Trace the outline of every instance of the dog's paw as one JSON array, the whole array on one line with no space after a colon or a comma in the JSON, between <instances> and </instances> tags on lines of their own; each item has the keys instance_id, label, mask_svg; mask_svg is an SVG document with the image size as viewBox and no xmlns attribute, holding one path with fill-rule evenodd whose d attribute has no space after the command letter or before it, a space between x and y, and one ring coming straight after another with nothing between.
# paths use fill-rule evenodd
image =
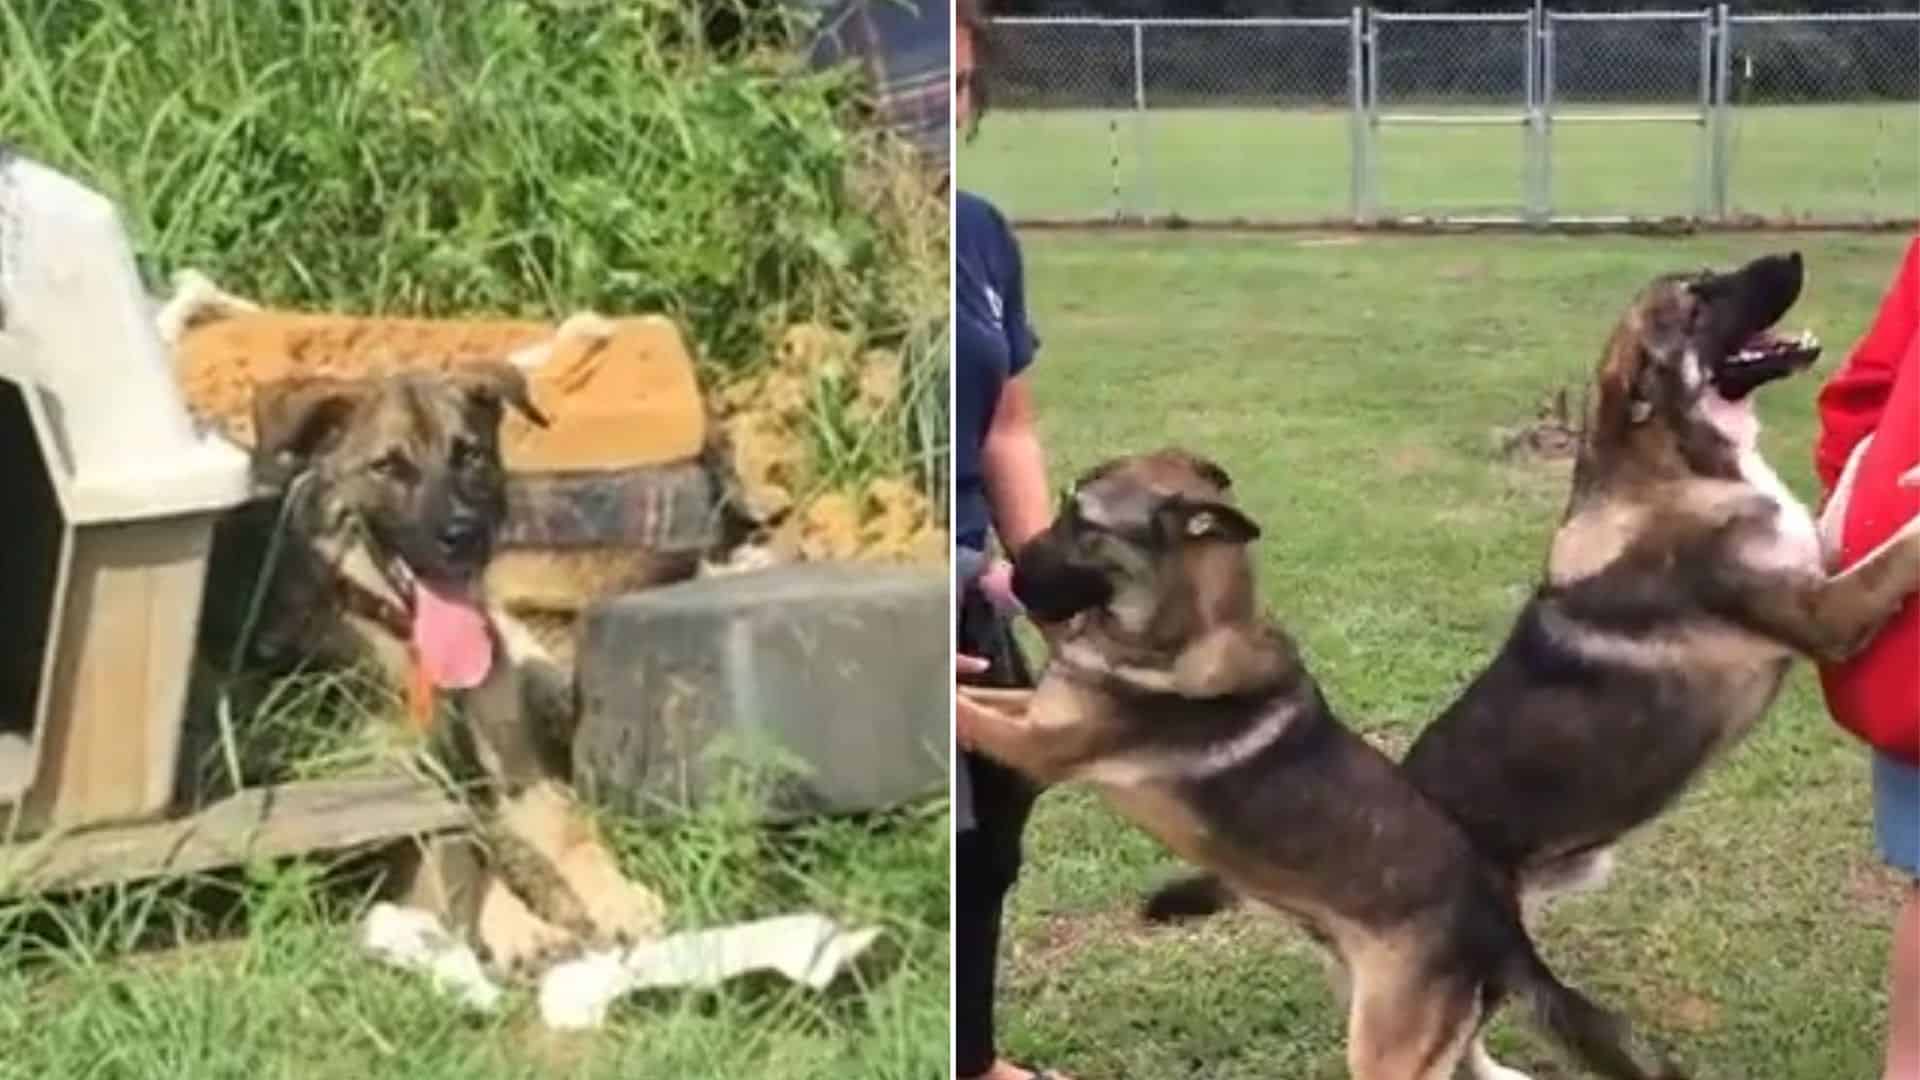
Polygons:
<instances>
[{"instance_id":1,"label":"dog's paw","mask_svg":"<svg viewBox=\"0 0 1920 1080\"><path fill-rule=\"evenodd\" d=\"M477 919L476 932L484 962L495 974L518 979L534 977L556 964L579 955L586 945L578 935L540 918L497 876L490 880L483 895Z\"/></svg>"},{"instance_id":2,"label":"dog's paw","mask_svg":"<svg viewBox=\"0 0 1920 1080\"><path fill-rule=\"evenodd\" d=\"M596 843L575 848L562 859L560 871L584 909L585 917L599 942L627 946L655 939L663 933L665 925L665 905L656 894L621 873L610 852Z\"/></svg>"}]
</instances>

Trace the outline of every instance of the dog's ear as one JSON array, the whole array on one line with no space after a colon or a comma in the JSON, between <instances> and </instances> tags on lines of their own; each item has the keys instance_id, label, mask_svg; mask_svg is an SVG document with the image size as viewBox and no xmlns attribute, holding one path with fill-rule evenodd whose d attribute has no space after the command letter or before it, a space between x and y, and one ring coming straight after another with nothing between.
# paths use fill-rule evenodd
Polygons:
<instances>
[{"instance_id":1,"label":"dog's ear","mask_svg":"<svg viewBox=\"0 0 1920 1080\"><path fill-rule=\"evenodd\" d=\"M263 384L256 391L253 403L254 446L252 468L255 481L274 487L284 484L340 433L353 410L372 393L371 382L333 377L304 377Z\"/></svg>"},{"instance_id":2,"label":"dog's ear","mask_svg":"<svg viewBox=\"0 0 1920 1080\"><path fill-rule=\"evenodd\" d=\"M1161 511L1179 536L1187 540L1210 539L1239 544L1251 542L1261 535L1260 526L1240 510L1224 502L1194 500L1177 497L1168 501Z\"/></svg>"},{"instance_id":3,"label":"dog's ear","mask_svg":"<svg viewBox=\"0 0 1920 1080\"><path fill-rule=\"evenodd\" d=\"M520 368L506 361L484 361L460 364L452 369L450 377L473 401L497 414L507 404L534 425L545 429L551 422L533 403L527 378Z\"/></svg>"},{"instance_id":4,"label":"dog's ear","mask_svg":"<svg viewBox=\"0 0 1920 1080\"><path fill-rule=\"evenodd\" d=\"M1171 456L1176 457L1210 484L1224 492L1232 489L1232 480L1227 471L1219 464L1211 459L1195 453L1181 449L1174 449L1166 452Z\"/></svg>"},{"instance_id":5,"label":"dog's ear","mask_svg":"<svg viewBox=\"0 0 1920 1080\"><path fill-rule=\"evenodd\" d=\"M1126 460L1122 458L1113 458L1098 464L1084 471L1073 479L1064 490L1063 495L1070 498L1072 493L1117 471Z\"/></svg>"},{"instance_id":6,"label":"dog's ear","mask_svg":"<svg viewBox=\"0 0 1920 1080\"><path fill-rule=\"evenodd\" d=\"M1643 322L1636 312L1624 318L1611 335L1598 373L1593 425L1596 435L1608 439L1623 437L1628 429L1649 419L1652 409L1644 382L1652 365L1647 343L1643 339Z\"/></svg>"}]
</instances>

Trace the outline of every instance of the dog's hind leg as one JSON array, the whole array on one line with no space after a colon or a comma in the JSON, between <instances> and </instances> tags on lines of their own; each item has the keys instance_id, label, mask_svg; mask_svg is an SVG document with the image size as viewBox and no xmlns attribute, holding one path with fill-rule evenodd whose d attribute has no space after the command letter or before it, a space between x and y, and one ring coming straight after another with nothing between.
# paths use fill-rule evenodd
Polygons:
<instances>
[{"instance_id":1,"label":"dog's hind leg","mask_svg":"<svg viewBox=\"0 0 1920 1080\"><path fill-rule=\"evenodd\" d=\"M1473 1036L1480 1013L1476 987L1467 980L1422 971L1420 961L1384 950L1354 965L1347 1052L1349 1071L1353 1080L1452 1080Z\"/></svg>"},{"instance_id":2,"label":"dog's hind leg","mask_svg":"<svg viewBox=\"0 0 1920 1080\"><path fill-rule=\"evenodd\" d=\"M1503 1065L1491 1056L1484 1046L1484 1034L1475 1034L1467 1051L1466 1060L1468 1076L1473 1080L1532 1080L1530 1075Z\"/></svg>"},{"instance_id":3,"label":"dog's hind leg","mask_svg":"<svg viewBox=\"0 0 1920 1080\"><path fill-rule=\"evenodd\" d=\"M1606 846L1587 850L1528 867L1521 871L1521 901L1526 918L1530 921L1543 913L1551 903L1563 897L1602 888L1612 876L1616 863L1612 847Z\"/></svg>"}]
</instances>

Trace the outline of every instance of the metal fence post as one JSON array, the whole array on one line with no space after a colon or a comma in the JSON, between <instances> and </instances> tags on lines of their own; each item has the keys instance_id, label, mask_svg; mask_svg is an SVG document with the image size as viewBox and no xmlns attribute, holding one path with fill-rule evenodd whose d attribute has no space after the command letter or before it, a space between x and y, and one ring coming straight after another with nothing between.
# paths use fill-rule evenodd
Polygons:
<instances>
[{"instance_id":1,"label":"metal fence post","mask_svg":"<svg viewBox=\"0 0 1920 1080\"><path fill-rule=\"evenodd\" d=\"M1135 20L1132 25L1134 84L1135 135L1138 155L1137 175L1139 192L1136 209L1143 219L1149 215L1152 202L1152 194L1144 74L1144 23Z\"/></svg>"},{"instance_id":2,"label":"metal fence post","mask_svg":"<svg viewBox=\"0 0 1920 1080\"><path fill-rule=\"evenodd\" d=\"M1559 63L1553 30L1553 13L1539 7L1540 23L1536 29L1541 38L1536 42L1528 42L1528 49L1537 44L1540 49L1540 83L1535 87L1541 91L1536 115L1540 129L1540 178L1536 183L1540 184L1540 221L1549 221L1553 215L1553 84L1559 75Z\"/></svg>"},{"instance_id":3,"label":"metal fence post","mask_svg":"<svg viewBox=\"0 0 1920 1080\"><path fill-rule=\"evenodd\" d=\"M1364 39L1364 10L1355 6L1350 13L1349 45L1350 137L1350 209L1356 225L1371 223L1373 211L1368 198L1369 172L1365 96Z\"/></svg>"},{"instance_id":4,"label":"metal fence post","mask_svg":"<svg viewBox=\"0 0 1920 1080\"><path fill-rule=\"evenodd\" d=\"M1714 21L1719 31L1715 39L1712 140L1710 171L1711 179L1711 207L1714 218L1719 221L1727 220L1729 213L1730 141L1730 50L1732 31L1728 4L1722 2L1714 10Z\"/></svg>"},{"instance_id":5,"label":"metal fence post","mask_svg":"<svg viewBox=\"0 0 1920 1080\"><path fill-rule=\"evenodd\" d=\"M1529 173L1528 216L1535 224L1544 224L1552 218L1552 107L1555 66L1552 14L1536 6L1528 25L1527 40L1528 114Z\"/></svg>"},{"instance_id":6,"label":"metal fence post","mask_svg":"<svg viewBox=\"0 0 1920 1080\"><path fill-rule=\"evenodd\" d=\"M1714 144L1717 127L1717 112L1714 105L1714 74L1719 30L1715 25L1711 8L1701 12L1698 92L1700 123L1698 144L1696 150L1695 202L1694 213L1696 218L1705 218L1712 213Z\"/></svg>"},{"instance_id":7,"label":"metal fence post","mask_svg":"<svg viewBox=\"0 0 1920 1080\"><path fill-rule=\"evenodd\" d=\"M1370 222L1378 220L1381 210L1380 177L1379 74L1379 47L1380 21L1369 12L1365 19L1363 36L1364 52L1364 76L1363 99L1365 104L1366 147L1364 156L1366 163L1364 195L1366 219Z\"/></svg>"}]
</instances>

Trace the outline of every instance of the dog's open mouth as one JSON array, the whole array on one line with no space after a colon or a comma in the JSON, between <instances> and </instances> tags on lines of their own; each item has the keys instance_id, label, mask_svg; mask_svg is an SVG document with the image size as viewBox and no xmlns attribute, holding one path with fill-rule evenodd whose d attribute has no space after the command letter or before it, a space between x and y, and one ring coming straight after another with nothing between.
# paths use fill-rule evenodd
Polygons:
<instances>
[{"instance_id":1,"label":"dog's open mouth","mask_svg":"<svg viewBox=\"0 0 1920 1080\"><path fill-rule=\"evenodd\" d=\"M1821 355L1822 345L1810 330L1803 330L1791 337L1765 330L1752 335L1736 350L1723 357L1715 368L1712 381L1717 392L1729 401L1738 401L1766 382L1792 374L1811 365Z\"/></svg>"},{"instance_id":2,"label":"dog's open mouth","mask_svg":"<svg viewBox=\"0 0 1920 1080\"><path fill-rule=\"evenodd\" d=\"M1709 306L1707 350L1716 355L1709 375L1714 389L1726 401L1739 402L1759 386L1808 367L1820 356L1821 345L1809 330L1791 336L1772 329L1796 302L1804 282L1804 266L1798 253L1758 258L1734 273L1706 276L1692 284L1694 294Z\"/></svg>"},{"instance_id":3,"label":"dog's open mouth","mask_svg":"<svg viewBox=\"0 0 1920 1080\"><path fill-rule=\"evenodd\" d=\"M492 668L493 645L485 613L470 597L468 588L458 584L427 581L414 572L404 559L396 556L387 559L382 572L406 608L412 651L426 678L439 689L469 689L485 681Z\"/></svg>"}]
</instances>

